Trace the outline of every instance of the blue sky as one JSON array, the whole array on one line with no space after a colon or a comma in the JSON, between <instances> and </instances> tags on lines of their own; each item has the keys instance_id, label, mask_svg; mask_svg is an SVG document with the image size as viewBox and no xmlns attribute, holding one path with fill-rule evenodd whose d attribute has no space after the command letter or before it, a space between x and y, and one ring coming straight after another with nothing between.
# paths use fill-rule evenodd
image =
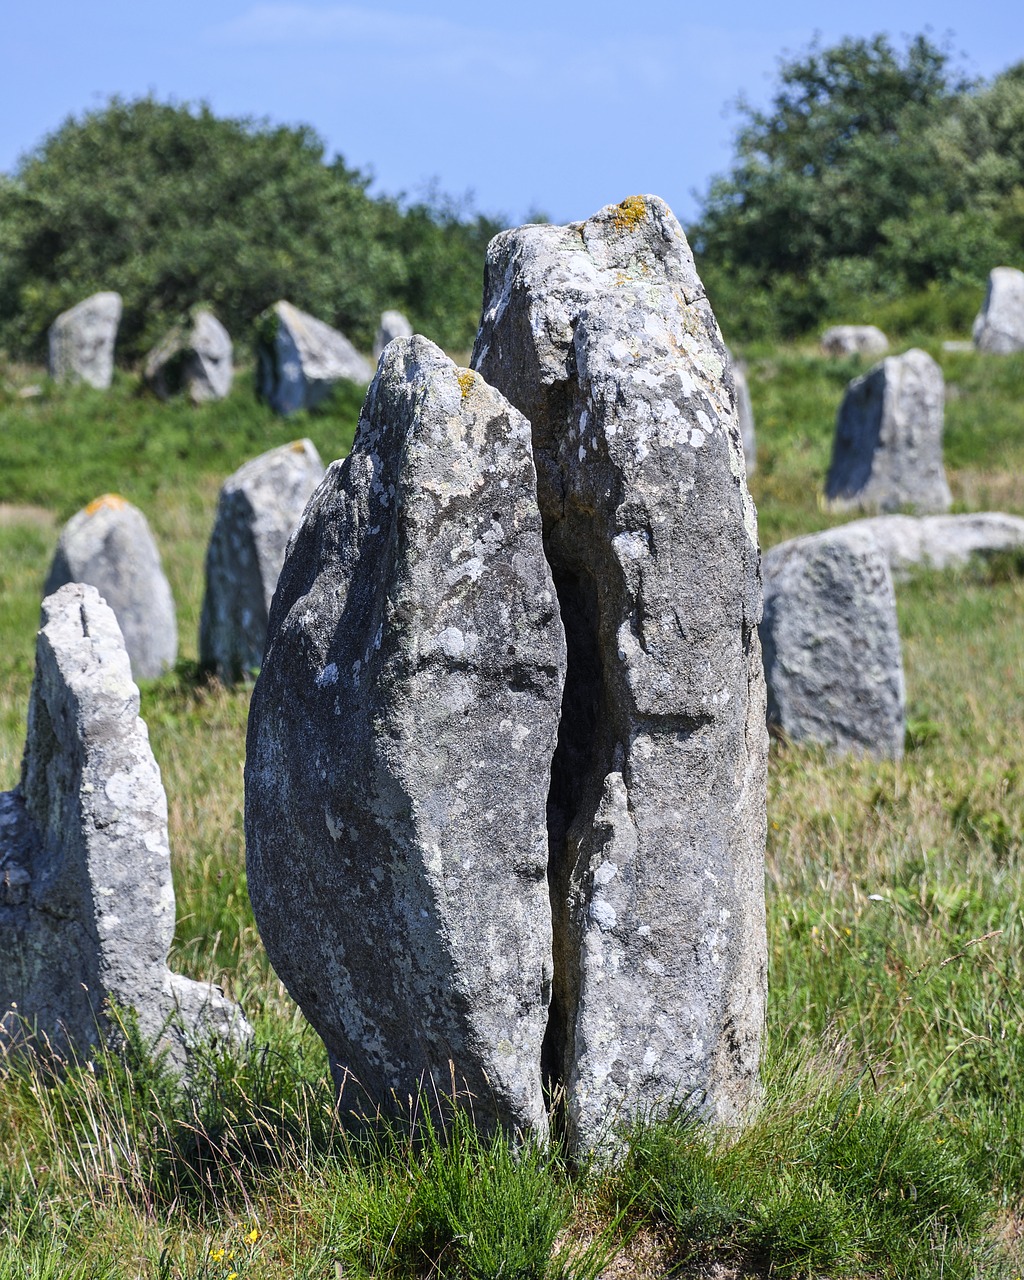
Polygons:
<instances>
[{"instance_id":1,"label":"blue sky","mask_svg":"<svg viewBox=\"0 0 1024 1280\"><path fill-rule=\"evenodd\" d=\"M477 208L518 220L538 208L560 221L583 217L602 205L635 192L656 192L687 221L711 175L727 167L738 116L727 108L742 93L756 103L768 99L779 54L802 50L817 31L827 44L845 35L929 33L949 40L970 73L988 77L1024 58L1024 5L1018 0L989 0L972 6L940 0L829 6L818 0L736 0L731 5L665 0L523 0L509 8L459 0L420 4L405 0L344 4L310 0L299 3L240 0L36 0L0 0L0 172L68 116L101 105L112 94L208 101L219 114L267 116L276 123L310 123L349 163L374 172L376 190L416 196L433 180L454 196L472 191Z\"/></svg>"}]
</instances>

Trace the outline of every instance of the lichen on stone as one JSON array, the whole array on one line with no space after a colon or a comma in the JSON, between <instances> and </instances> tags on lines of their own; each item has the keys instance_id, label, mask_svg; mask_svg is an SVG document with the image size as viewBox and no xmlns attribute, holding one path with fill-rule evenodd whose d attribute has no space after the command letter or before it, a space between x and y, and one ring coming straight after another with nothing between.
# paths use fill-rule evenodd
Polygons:
<instances>
[{"instance_id":1,"label":"lichen on stone","mask_svg":"<svg viewBox=\"0 0 1024 1280\"><path fill-rule=\"evenodd\" d=\"M631 196L618 204L613 218L615 228L620 231L626 231L634 229L645 217L648 209L642 196Z\"/></svg>"}]
</instances>

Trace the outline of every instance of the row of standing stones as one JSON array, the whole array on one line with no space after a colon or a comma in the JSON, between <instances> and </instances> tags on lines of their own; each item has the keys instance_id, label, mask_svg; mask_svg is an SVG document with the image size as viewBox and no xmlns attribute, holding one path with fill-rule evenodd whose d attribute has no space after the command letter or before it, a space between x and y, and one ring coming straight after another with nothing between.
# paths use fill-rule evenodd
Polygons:
<instances>
[{"instance_id":1,"label":"row of standing stones","mask_svg":"<svg viewBox=\"0 0 1024 1280\"><path fill-rule=\"evenodd\" d=\"M903 692L892 570L1024 542L1024 522L996 514L970 517L882 515L776 548L765 557L764 619L755 513L747 490L734 373L678 223L653 196L607 208L585 223L503 232L488 249L483 318L470 370L461 370L423 337L394 340L382 354L349 457L324 471L308 441L282 447L248 463L224 485L208 553L201 650L225 680L260 672L253 695L246 751L246 867L257 922L274 966L325 1042L338 1086L370 1108L392 1111L416 1084L471 1095L478 1123L542 1134L555 1097L571 1150L596 1150L610 1139L609 1118L685 1102L712 1119L735 1120L754 1099L765 989L763 872L766 712L760 643L769 675L767 714L792 737L892 755L901 749ZM920 480L933 507L949 505L941 463L941 376L924 353L907 352L852 383L837 422L833 500L883 509L916 501L904 489ZM68 599L82 621L68 645L91 645L102 600L78 584L47 596L21 788L5 799L2 853L8 909L22 911L17 953L39 954L53 914L23 923L53 877L34 851L56 841L29 781L56 753L32 731L50 615ZM65 545L77 520L122 568L144 541L137 527L116 547L110 531L142 515L109 495L68 523L46 589L84 577ZM53 1035L74 1021L8 978L0 995ZM87 938L101 936L87 905L111 896L93 885L77 909ZM91 974L80 986L136 1006ZM140 586L161 574L158 557L136 575ZM146 1025L167 1017L154 997ZM81 721L62 751L81 746ZM88 795L111 784L90 777Z\"/></svg>"}]
</instances>

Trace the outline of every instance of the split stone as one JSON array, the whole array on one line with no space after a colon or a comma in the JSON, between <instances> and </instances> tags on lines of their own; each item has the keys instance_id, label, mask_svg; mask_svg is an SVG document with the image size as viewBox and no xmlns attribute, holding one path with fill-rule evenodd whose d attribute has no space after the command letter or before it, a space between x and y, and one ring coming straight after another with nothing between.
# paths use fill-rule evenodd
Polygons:
<instances>
[{"instance_id":1,"label":"split stone","mask_svg":"<svg viewBox=\"0 0 1024 1280\"><path fill-rule=\"evenodd\" d=\"M768 691L768 718L792 741L822 744L835 752L900 758L905 737L905 692L893 581L884 552L869 530L856 523L783 543L766 552L763 562L765 601L761 634Z\"/></svg>"},{"instance_id":2,"label":"split stone","mask_svg":"<svg viewBox=\"0 0 1024 1280\"><path fill-rule=\"evenodd\" d=\"M546 1073L565 1090L569 1146L581 1152L612 1143L614 1122L687 1104L709 1119L735 1121L756 1097L766 978L763 863L766 765L765 695L758 635L761 601L756 515L749 494L724 344L681 228L665 204L655 197L634 197L571 226L526 226L497 235L486 256L484 311L472 365L531 419L545 541L567 637L568 671L549 802L549 848L555 939L555 991L545 1053Z\"/></svg>"},{"instance_id":3,"label":"split stone","mask_svg":"<svg viewBox=\"0 0 1024 1280\"><path fill-rule=\"evenodd\" d=\"M286 416L299 410L313 408L325 399L335 384L345 379L366 385L373 376L373 369L343 334L285 301L279 301L259 318L256 335L257 385L260 396L279 414Z\"/></svg>"},{"instance_id":4,"label":"split stone","mask_svg":"<svg viewBox=\"0 0 1024 1280\"><path fill-rule=\"evenodd\" d=\"M307 501L324 476L324 467L312 442L306 438L274 449L244 464L222 486L206 559L206 584L201 616L199 650L200 662L226 683L255 676L261 664L272 601L289 539L301 519Z\"/></svg>"},{"instance_id":5,"label":"split stone","mask_svg":"<svg viewBox=\"0 0 1024 1280\"><path fill-rule=\"evenodd\" d=\"M145 380L161 400L166 400L180 393L186 393L195 405L224 399L230 392L233 378L233 350L230 337L223 325L209 310L200 308L194 311L188 324L174 327L151 352L147 359L144 371Z\"/></svg>"},{"instance_id":6,"label":"split stone","mask_svg":"<svg viewBox=\"0 0 1024 1280\"><path fill-rule=\"evenodd\" d=\"M413 329L411 324L402 312L395 310L387 310L382 313L378 330L373 349L373 356L374 362L379 361L380 356L389 342L398 337L409 337L413 335Z\"/></svg>"},{"instance_id":7,"label":"split stone","mask_svg":"<svg viewBox=\"0 0 1024 1280\"><path fill-rule=\"evenodd\" d=\"M122 299L117 292L102 292L91 296L57 317L49 329L49 372L55 380L62 383L82 381L99 390L110 387L113 375L115 342L122 311Z\"/></svg>"},{"instance_id":8,"label":"split stone","mask_svg":"<svg viewBox=\"0 0 1024 1280\"><path fill-rule=\"evenodd\" d=\"M271 610L266 652L251 704L246 755L247 879L260 934L276 970L325 1042L343 1103L395 1115L422 1085L426 1104L451 1092L470 1094L476 1123L541 1135L546 1132L540 1054L551 994L552 952L545 813L565 666L564 638L542 542L529 423L476 374L458 368L430 341L416 336L389 344L370 388L350 456L330 466L290 545Z\"/></svg>"},{"instance_id":9,"label":"split stone","mask_svg":"<svg viewBox=\"0 0 1024 1280\"><path fill-rule=\"evenodd\" d=\"M1024 518L999 512L916 517L901 515L878 516L852 522L843 529L862 529L873 536L886 558L895 580L906 579L917 566L941 569L964 566L974 557L983 558L1024 549Z\"/></svg>"},{"instance_id":10,"label":"split stone","mask_svg":"<svg viewBox=\"0 0 1024 1280\"><path fill-rule=\"evenodd\" d=\"M889 350L889 342L885 334L875 325L841 325L829 328L822 336L820 346L824 354L835 357L854 355L863 355L870 356L883 355Z\"/></svg>"},{"instance_id":11,"label":"split stone","mask_svg":"<svg viewBox=\"0 0 1024 1280\"><path fill-rule=\"evenodd\" d=\"M996 354L1007 354L1024 350L1024 272L1010 267L997 267L990 272L984 303L973 325L973 343L979 351Z\"/></svg>"},{"instance_id":12,"label":"split stone","mask_svg":"<svg viewBox=\"0 0 1024 1280\"><path fill-rule=\"evenodd\" d=\"M144 722L139 717L139 695L114 614L91 585L68 584L44 600L20 786L0 796L0 1035L8 1046L40 1035L61 1058L87 1059L103 1034L119 1038L118 1011L134 1010L140 1032L178 1068L186 1068L190 1048L200 1042L241 1043L252 1034L243 1016L217 987L172 974L166 965L176 920L167 832L166 799Z\"/></svg>"},{"instance_id":13,"label":"split stone","mask_svg":"<svg viewBox=\"0 0 1024 1280\"><path fill-rule=\"evenodd\" d=\"M173 666L177 655L177 627L174 603L153 536L142 512L114 493L99 497L72 517L62 530L43 592L49 595L68 582L88 583L96 588L114 612L128 652L134 679L156 678Z\"/></svg>"},{"instance_id":14,"label":"split stone","mask_svg":"<svg viewBox=\"0 0 1024 1280\"><path fill-rule=\"evenodd\" d=\"M831 464L826 484L826 497L835 510L859 509L887 513L909 507L923 513L945 512L952 501L943 465L942 442L944 403L944 385L941 369L925 351L913 349L900 356L886 358L866 374L850 382L838 412Z\"/></svg>"}]
</instances>

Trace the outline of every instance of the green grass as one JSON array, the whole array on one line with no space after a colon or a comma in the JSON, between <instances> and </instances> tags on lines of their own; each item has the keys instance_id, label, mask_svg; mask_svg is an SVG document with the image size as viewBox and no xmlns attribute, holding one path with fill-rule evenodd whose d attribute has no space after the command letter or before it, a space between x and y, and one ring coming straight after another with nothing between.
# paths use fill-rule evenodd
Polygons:
<instances>
[{"instance_id":1,"label":"green grass","mask_svg":"<svg viewBox=\"0 0 1024 1280\"><path fill-rule=\"evenodd\" d=\"M203 559L220 482L243 461L270 446L309 434L327 461L349 447L359 396L341 396L321 415L281 422L255 403L246 379L222 406L159 405L122 374L110 395L52 388L35 399L0 390L0 502L42 508L0 520L0 788L18 779L41 585L62 519L99 493L115 489L144 509L155 532L179 609L182 659L176 671L142 687L142 706L167 791L178 919L172 963L187 974L216 979L244 1003L257 1028L256 1046L243 1057L212 1059L184 1091L138 1054L58 1076L25 1062L0 1062L0 1276L245 1280L284 1276L343 1276L561 1277L682 1275L901 1278L932 1280L1024 1274L1016 1237L1024 1218L1024 876L1024 584L1011 560L955 574L923 574L897 591L911 719L904 761L829 760L820 750L773 745L769 773L768 907L771 980L762 1110L741 1134L709 1134L686 1120L635 1126L610 1166L569 1170L556 1153L479 1138L463 1116L366 1133L340 1125L323 1049L275 977L260 943L245 890L241 771L249 691L202 683L195 664ZM764 545L831 523L818 503L844 384L866 366L790 349L751 355L751 386L758 426L759 468L753 480ZM953 492L962 508L1024 509L1024 356L998 360L947 354L931 345L954 391L947 410L947 455ZM8 385L34 381L32 370L7 370Z\"/></svg>"}]
</instances>

